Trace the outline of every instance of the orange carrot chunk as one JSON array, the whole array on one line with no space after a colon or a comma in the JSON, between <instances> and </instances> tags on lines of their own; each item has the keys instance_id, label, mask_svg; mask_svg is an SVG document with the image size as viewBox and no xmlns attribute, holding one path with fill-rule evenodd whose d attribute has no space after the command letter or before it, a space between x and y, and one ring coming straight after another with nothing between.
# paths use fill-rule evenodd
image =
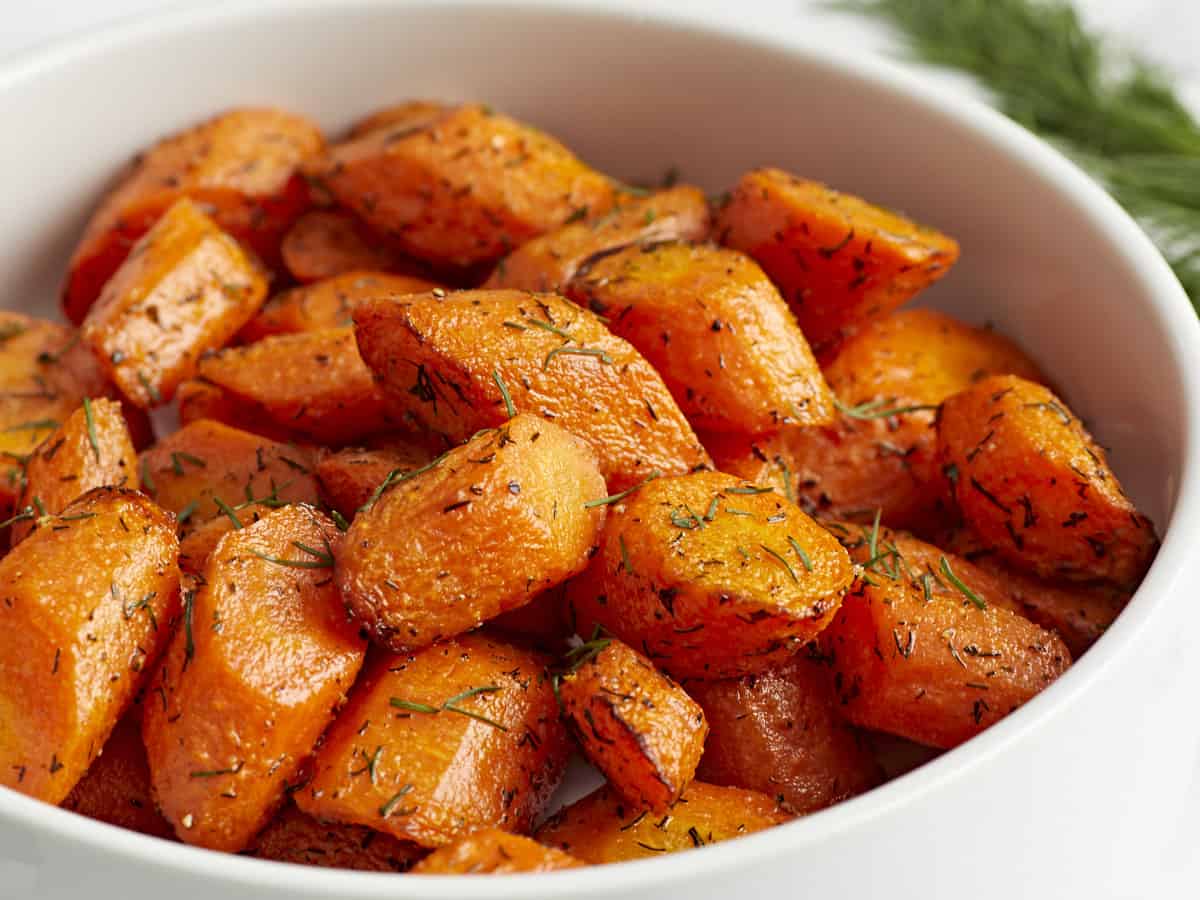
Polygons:
<instances>
[{"instance_id":1,"label":"orange carrot chunk","mask_svg":"<svg viewBox=\"0 0 1200 900\"><path fill-rule=\"evenodd\" d=\"M675 243L628 247L597 260L584 275L576 277L565 292L574 301L606 317L611 331L635 346L660 373L683 412L696 427L752 434L773 432L786 425L828 425L834 420L833 399L805 338L774 286L755 262L744 254L711 246Z\"/></svg>"},{"instance_id":2,"label":"orange carrot chunk","mask_svg":"<svg viewBox=\"0 0 1200 900\"><path fill-rule=\"evenodd\" d=\"M111 379L131 402L144 409L171 401L179 384L195 373L198 358L206 351L224 346L258 310L266 296L267 280L239 246L186 198L171 206L135 247L126 261L107 283L82 325L82 335Z\"/></svg>"},{"instance_id":3,"label":"orange carrot chunk","mask_svg":"<svg viewBox=\"0 0 1200 900\"><path fill-rule=\"evenodd\" d=\"M611 206L615 195L610 180L581 163L566 147L546 134L474 103L451 110L421 128L376 128L331 149L321 177L338 202L413 256L435 263L462 266L491 262L517 246L566 222L573 215L602 212Z\"/></svg>"},{"instance_id":4,"label":"orange carrot chunk","mask_svg":"<svg viewBox=\"0 0 1200 900\"><path fill-rule=\"evenodd\" d=\"M711 730L696 775L706 782L759 791L778 798L781 804L798 815L814 812L879 785L883 773L861 738L842 718L825 672L815 663L801 656L781 666L738 679L688 683L688 691L702 707Z\"/></svg>"},{"instance_id":5,"label":"orange carrot chunk","mask_svg":"<svg viewBox=\"0 0 1200 900\"><path fill-rule=\"evenodd\" d=\"M412 655L378 654L325 738L315 760L312 781L294 796L301 809L320 819L361 825L429 847L445 846L461 835L489 826L520 833L528 830L562 777L569 745L542 657L477 632L434 645Z\"/></svg>"},{"instance_id":6,"label":"orange carrot chunk","mask_svg":"<svg viewBox=\"0 0 1200 900\"><path fill-rule=\"evenodd\" d=\"M105 486L125 487L135 490L139 488L136 453L118 403L104 398L85 398L84 405L69 416L62 426L55 430L30 457L25 466L25 488L19 503L20 514L26 520L13 523L12 540L15 545L34 527L29 520L48 514L57 515L71 502L93 488Z\"/></svg>"},{"instance_id":7,"label":"orange carrot chunk","mask_svg":"<svg viewBox=\"0 0 1200 900\"><path fill-rule=\"evenodd\" d=\"M938 448L964 519L979 536L1013 565L1041 577L1058 577L1074 580L1105 580L1130 589L1138 583L1152 560L1158 543L1152 523L1129 500L1107 462L1106 455L1066 404L1046 387L1015 376L993 376L945 400L938 420Z\"/></svg>"},{"instance_id":8,"label":"orange carrot chunk","mask_svg":"<svg viewBox=\"0 0 1200 900\"><path fill-rule=\"evenodd\" d=\"M403 298L365 301L355 309L356 334L361 355L379 380L395 416L408 416L459 443L480 429L502 425L515 412L531 413L551 421L585 439L596 452L610 489L617 491L633 485L653 471L677 475L708 464L709 459L656 371L631 345L616 337L592 314L555 295L505 291L435 292Z\"/></svg>"},{"instance_id":9,"label":"orange carrot chunk","mask_svg":"<svg viewBox=\"0 0 1200 900\"><path fill-rule=\"evenodd\" d=\"M854 326L894 309L946 274L958 257L959 247L953 239L858 198L774 168L752 170L744 175L719 213L716 227L721 243L754 256L787 299L805 335L818 351L835 342Z\"/></svg>"},{"instance_id":10,"label":"orange carrot chunk","mask_svg":"<svg viewBox=\"0 0 1200 900\"><path fill-rule=\"evenodd\" d=\"M268 823L354 680L364 656L365 644L345 615L330 577L339 532L323 515L308 507L296 505L279 509L258 522L224 535L208 559L203 574L185 594L183 620L147 697L143 728L155 794L161 809L182 841L214 849L240 851Z\"/></svg>"},{"instance_id":11,"label":"orange carrot chunk","mask_svg":"<svg viewBox=\"0 0 1200 900\"><path fill-rule=\"evenodd\" d=\"M65 799L105 745L107 738L147 678L168 638L179 607L177 555L178 545L171 516L140 494L127 489L96 488L66 507L60 515L40 518L36 529L0 561L0 752L0 784L55 805Z\"/></svg>"},{"instance_id":12,"label":"orange carrot chunk","mask_svg":"<svg viewBox=\"0 0 1200 900\"><path fill-rule=\"evenodd\" d=\"M258 256L273 264L277 257L282 233L309 204L309 194L298 167L323 148L323 139L315 124L302 117L276 109L234 109L163 140L139 157L120 183L96 209L72 257L62 300L69 320L80 323L110 277L117 271L142 235L180 198L189 198L208 212L220 228L251 247Z\"/></svg>"},{"instance_id":13,"label":"orange carrot chunk","mask_svg":"<svg viewBox=\"0 0 1200 900\"><path fill-rule=\"evenodd\" d=\"M631 802L661 814L678 799L696 772L708 731L703 711L675 682L659 671L646 658L622 642L600 638L576 651L576 667L562 679L559 690L563 708L585 754L606 776L612 787Z\"/></svg>"},{"instance_id":14,"label":"orange carrot chunk","mask_svg":"<svg viewBox=\"0 0 1200 900\"><path fill-rule=\"evenodd\" d=\"M532 416L521 415L495 430L486 431L414 472L387 477L353 521L337 560L336 580L343 599L377 643L397 651L422 646L471 629L501 613L521 606L585 568L604 520L604 483L590 447L563 429Z\"/></svg>"}]
</instances>

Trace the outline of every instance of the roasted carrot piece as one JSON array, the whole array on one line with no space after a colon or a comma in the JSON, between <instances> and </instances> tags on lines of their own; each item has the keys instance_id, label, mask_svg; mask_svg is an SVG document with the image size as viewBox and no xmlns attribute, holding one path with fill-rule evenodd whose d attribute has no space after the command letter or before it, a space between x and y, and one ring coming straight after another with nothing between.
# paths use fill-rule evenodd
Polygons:
<instances>
[{"instance_id":1,"label":"roasted carrot piece","mask_svg":"<svg viewBox=\"0 0 1200 900\"><path fill-rule=\"evenodd\" d=\"M988 329L974 328L936 311L914 308L872 320L844 344L836 360L825 369L825 376L841 407L836 422L829 428L786 428L774 435L749 440L737 435L708 433L703 437L719 468L763 484L778 487L810 514L870 522L878 508L885 524L929 534L957 521L949 486L936 459L935 409L939 402L990 373L1015 373L1036 381L1042 378L1035 364L1008 339Z\"/></svg>"},{"instance_id":2,"label":"roasted carrot piece","mask_svg":"<svg viewBox=\"0 0 1200 900\"><path fill-rule=\"evenodd\" d=\"M116 392L104 377L91 353L71 330L55 323L0 310L0 513L5 520L9 517L22 492L24 480L23 464L35 449L79 407L84 397L116 396ZM147 442L150 434L149 423L140 411L132 410L126 415L131 434L138 447Z\"/></svg>"},{"instance_id":3,"label":"roasted carrot piece","mask_svg":"<svg viewBox=\"0 0 1200 900\"><path fill-rule=\"evenodd\" d=\"M85 398L84 403L32 453L25 465L25 486L19 503L20 515L27 518L13 523L12 540L15 545L33 528L30 520L46 514L57 515L71 502L93 488L104 486L139 488L136 453L118 403L104 398Z\"/></svg>"},{"instance_id":4,"label":"roasted carrot piece","mask_svg":"<svg viewBox=\"0 0 1200 900\"><path fill-rule=\"evenodd\" d=\"M745 173L718 214L716 227L721 243L755 257L789 302L806 337L819 350L837 341L853 326L894 309L943 276L959 257L959 247L953 239L860 199L777 169L763 168Z\"/></svg>"},{"instance_id":5,"label":"roasted carrot piece","mask_svg":"<svg viewBox=\"0 0 1200 900\"><path fill-rule=\"evenodd\" d=\"M645 246L632 246L596 260L584 275L576 276L565 293L574 301L606 317L611 331L636 347L660 373L680 407L695 427L751 434L771 433L786 425L829 425L834 419L833 398L803 334L774 286L755 262L740 252L709 246L675 242Z\"/></svg>"},{"instance_id":6,"label":"roasted carrot piece","mask_svg":"<svg viewBox=\"0 0 1200 900\"><path fill-rule=\"evenodd\" d=\"M288 803L283 808L243 853L257 858L287 863L336 869L399 873L407 872L428 854L428 850L414 843L400 840L365 827L320 821L299 810L295 805Z\"/></svg>"},{"instance_id":7,"label":"roasted carrot piece","mask_svg":"<svg viewBox=\"0 0 1200 900\"><path fill-rule=\"evenodd\" d=\"M104 285L124 261L137 241L179 198L186 197L210 211L218 226L252 248L257 255L272 264L277 258L281 234L309 204L308 191L297 170L301 163L323 149L323 138L315 125L305 118L275 109L234 109L168 138L141 154L115 190L107 196L94 213L71 260L62 300L69 320L80 324Z\"/></svg>"},{"instance_id":8,"label":"roasted carrot piece","mask_svg":"<svg viewBox=\"0 0 1200 900\"><path fill-rule=\"evenodd\" d=\"M786 822L792 817L767 795L752 791L693 782L666 816L659 817L629 804L609 786L603 787L562 810L541 827L535 835L538 841L561 850L589 864L601 864L648 858L732 839Z\"/></svg>"},{"instance_id":9,"label":"roasted carrot piece","mask_svg":"<svg viewBox=\"0 0 1200 900\"><path fill-rule=\"evenodd\" d=\"M1074 580L1105 580L1129 589L1138 583L1152 560L1158 544L1152 523L1129 500L1107 462L1105 453L1066 404L1047 388L1015 376L993 376L945 400L938 421L938 448L963 517L976 533L1014 566L1042 577L1058 577Z\"/></svg>"},{"instance_id":10,"label":"roasted carrot piece","mask_svg":"<svg viewBox=\"0 0 1200 900\"><path fill-rule=\"evenodd\" d=\"M529 838L492 828L487 828L459 838L453 843L434 851L413 868L413 874L475 875L544 872L579 867L584 863L558 850L541 844Z\"/></svg>"},{"instance_id":11,"label":"roasted carrot piece","mask_svg":"<svg viewBox=\"0 0 1200 900\"><path fill-rule=\"evenodd\" d=\"M861 578L846 596L837 617L821 636L820 644L835 675L836 689L843 713L855 725L898 735L934 747L951 748L970 738L1034 697L1070 666L1071 654L1060 638L1003 607L978 605L968 590L955 599L935 595L927 600L920 589L905 581L884 579L875 584Z\"/></svg>"},{"instance_id":12,"label":"roasted carrot piece","mask_svg":"<svg viewBox=\"0 0 1200 900\"><path fill-rule=\"evenodd\" d=\"M357 121L348 132L348 138L357 138L382 129L387 131L393 140L426 127L445 114L448 107L440 102L421 100L412 100L377 110Z\"/></svg>"},{"instance_id":13,"label":"roasted carrot piece","mask_svg":"<svg viewBox=\"0 0 1200 900\"><path fill-rule=\"evenodd\" d=\"M407 123L395 128L376 128L331 149L321 177L339 203L415 257L438 264L463 266L494 261L507 251L566 222L573 215L602 212L612 205L615 191L609 179L580 162L564 145L539 131L474 103L454 109L415 131Z\"/></svg>"},{"instance_id":14,"label":"roasted carrot piece","mask_svg":"<svg viewBox=\"0 0 1200 900\"><path fill-rule=\"evenodd\" d=\"M232 238L222 232L186 197L175 203L137 243L128 258L106 284L82 325L82 335L111 379L131 402L144 409L171 401L180 382L192 376L201 353L223 346L258 310L266 296L267 280Z\"/></svg>"},{"instance_id":15,"label":"roasted carrot piece","mask_svg":"<svg viewBox=\"0 0 1200 900\"><path fill-rule=\"evenodd\" d=\"M400 294L421 293L434 289L438 285L420 278L377 271L353 270L286 291L270 299L255 318L242 329L240 336L245 342L253 342L274 334L285 334L353 326L352 310L360 299Z\"/></svg>"},{"instance_id":16,"label":"roasted carrot piece","mask_svg":"<svg viewBox=\"0 0 1200 900\"><path fill-rule=\"evenodd\" d=\"M31 534L0 561L0 773L0 784L56 805L68 795L101 750L111 731L138 691L169 637L172 620L179 609L177 543L171 517L142 495L126 489L96 488L65 508L60 516L47 516Z\"/></svg>"},{"instance_id":17,"label":"roasted carrot piece","mask_svg":"<svg viewBox=\"0 0 1200 900\"><path fill-rule=\"evenodd\" d=\"M378 643L396 650L419 647L468 630L501 613L529 602L536 594L561 582L583 569L603 523L604 483L590 448L563 428L526 414L496 429L484 432L419 470L387 479L353 521L337 560L336 582L345 602Z\"/></svg>"},{"instance_id":18,"label":"roasted carrot piece","mask_svg":"<svg viewBox=\"0 0 1200 900\"><path fill-rule=\"evenodd\" d=\"M708 238L711 227L711 217L706 196L696 187L678 186L643 197L619 197L616 206L608 212L566 224L520 246L500 262L484 285L484 289L511 289L542 292L562 292L578 274L582 278L593 265L607 254L628 246L642 246L664 241L701 241Z\"/></svg>"},{"instance_id":19,"label":"roasted carrot piece","mask_svg":"<svg viewBox=\"0 0 1200 900\"><path fill-rule=\"evenodd\" d=\"M425 446L413 441L392 441L386 446L375 449L361 448L349 448L326 456L316 465L315 474L320 486L322 496L330 507L336 510L347 520L352 520L360 507L367 503L375 491L390 477L399 477L424 467L434 458Z\"/></svg>"},{"instance_id":20,"label":"roasted carrot piece","mask_svg":"<svg viewBox=\"0 0 1200 900\"><path fill-rule=\"evenodd\" d=\"M1102 582L1088 583L1052 581L1036 577L1009 565L989 546L967 527L961 527L940 536L937 542L994 578L1013 603L1016 610L1032 621L1059 634L1076 658L1098 640L1126 606L1131 596L1129 591Z\"/></svg>"},{"instance_id":21,"label":"roasted carrot piece","mask_svg":"<svg viewBox=\"0 0 1200 900\"><path fill-rule=\"evenodd\" d=\"M365 226L345 210L324 209L307 212L298 219L283 237L280 250L284 265L293 278L301 282L315 282L360 270L384 270L392 268L397 256L367 234Z\"/></svg>"},{"instance_id":22,"label":"roasted carrot piece","mask_svg":"<svg viewBox=\"0 0 1200 900\"><path fill-rule=\"evenodd\" d=\"M597 556L586 574L567 586L577 628L585 635L598 623L677 678L723 678L760 671L785 660L828 624L853 576L850 559L836 539L782 496L723 473L707 472L650 481L612 507Z\"/></svg>"},{"instance_id":23,"label":"roasted carrot piece","mask_svg":"<svg viewBox=\"0 0 1200 900\"><path fill-rule=\"evenodd\" d=\"M517 832L527 831L562 777L569 745L542 657L475 632L404 656L380 654L369 667L317 753L312 781L293 796L301 809L318 818L361 825L430 847L444 846L459 836L489 826Z\"/></svg>"},{"instance_id":24,"label":"roasted carrot piece","mask_svg":"<svg viewBox=\"0 0 1200 900\"><path fill-rule=\"evenodd\" d=\"M346 617L329 574L341 534L319 511L295 504L281 508L256 523L229 533L218 542L194 588L185 592L183 620L147 697L143 728L155 793L160 807L183 842L235 852L245 848L283 802L287 789L351 686L364 658L365 644Z\"/></svg>"},{"instance_id":25,"label":"roasted carrot piece","mask_svg":"<svg viewBox=\"0 0 1200 900\"><path fill-rule=\"evenodd\" d=\"M703 709L711 730L696 774L705 782L754 790L776 797L782 806L799 815L814 812L872 788L881 782L883 773L862 738L842 719L826 673L820 666L801 655L775 669L737 679L688 683L688 691Z\"/></svg>"},{"instance_id":26,"label":"roasted carrot piece","mask_svg":"<svg viewBox=\"0 0 1200 900\"><path fill-rule=\"evenodd\" d=\"M595 449L610 490L623 490L655 471L677 475L708 464L709 459L657 372L632 346L611 334L594 315L557 296L509 291L466 291L450 294L438 292L397 299L363 301L355 310L356 335L363 358L379 379L395 415L409 415L429 428L460 442L481 428L501 426L513 411L537 414L577 434Z\"/></svg>"},{"instance_id":27,"label":"roasted carrot piece","mask_svg":"<svg viewBox=\"0 0 1200 900\"><path fill-rule=\"evenodd\" d=\"M606 776L611 786L632 804L661 814L676 802L695 774L709 732L702 709L670 677L658 671L650 661L619 640L599 638L575 651L576 660L573 669L563 677L558 690L563 709L584 753Z\"/></svg>"},{"instance_id":28,"label":"roasted carrot piece","mask_svg":"<svg viewBox=\"0 0 1200 900\"><path fill-rule=\"evenodd\" d=\"M152 796L148 764L141 734L141 709L135 705L116 725L99 755L62 804L65 808L84 816L141 833L170 840L174 840L174 830L158 811Z\"/></svg>"},{"instance_id":29,"label":"roasted carrot piece","mask_svg":"<svg viewBox=\"0 0 1200 900\"><path fill-rule=\"evenodd\" d=\"M314 460L306 448L280 443L209 420L201 420L187 425L170 435L142 454L139 467L143 489L162 506L178 515L182 526L188 530L225 512L217 500L231 508L262 501L278 506L284 503L318 503L318 490L313 474Z\"/></svg>"},{"instance_id":30,"label":"roasted carrot piece","mask_svg":"<svg viewBox=\"0 0 1200 900\"><path fill-rule=\"evenodd\" d=\"M406 872L428 852L414 843L399 840L365 827L322 822L302 812L289 802L254 839L243 853L257 858L295 864L328 868L383 872Z\"/></svg>"},{"instance_id":31,"label":"roasted carrot piece","mask_svg":"<svg viewBox=\"0 0 1200 900\"><path fill-rule=\"evenodd\" d=\"M247 346L231 347L202 359L198 368L201 378L232 396L235 409L256 409L272 426L318 444L346 444L374 434L405 429L403 418L390 416L381 391L356 349L354 330L348 327L272 336Z\"/></svg>"}]
</instances>

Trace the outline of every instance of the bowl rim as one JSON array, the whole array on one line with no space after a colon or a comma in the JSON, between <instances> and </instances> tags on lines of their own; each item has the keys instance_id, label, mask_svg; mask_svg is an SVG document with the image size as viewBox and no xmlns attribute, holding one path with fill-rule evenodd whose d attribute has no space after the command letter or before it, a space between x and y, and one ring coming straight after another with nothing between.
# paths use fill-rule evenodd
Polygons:
<instances>
[{"instance_id":1,"label":"bowl rim","mask_svg":"<svg viewBox=\"0 0 1200 900\"><path fill-rule=\"evenodd\" d=\"M1161 614L1189 558L1184 536L1200 530L1200 418L1192 411L1200 408L1200 324L1182 287L1149 238L1099 185L1053 148L978 100L946 91L919 74L876 56L816 43L793 29L770 29L772 15L757 23L678 2L662 6L629 0L407 0L404 8L575 16L624 21L777 52L952 119L1047 180L1121 252L1144 286L1144 301L1163 322L1172 363L1177 366L1187 419L1183 424L1182 473L1158 557L1133 598L1102 640L1043 693L965 745L858 797L774 828L690 853L579 870L473 879L462 877L393 875L299 866L218 853L158 839L98 822L6 789L0 789L0 818L55 839L78 843L131 863L302 897L340 896L357 900L401 897L533 900L564 896L590 897L649 890L666 881L701 878L736 866L747 867L852 830L965 776L972 769L1007 750L1083 692L1130 651L1153 618ZM0 63L0 95L34 81L42 74L147 41L169 41L193 28L223 27L314 15L331 10L367 11L387 7L387 0L229 0L122 19L97 29L35 44Z\"/></svg>"}]
</instances>

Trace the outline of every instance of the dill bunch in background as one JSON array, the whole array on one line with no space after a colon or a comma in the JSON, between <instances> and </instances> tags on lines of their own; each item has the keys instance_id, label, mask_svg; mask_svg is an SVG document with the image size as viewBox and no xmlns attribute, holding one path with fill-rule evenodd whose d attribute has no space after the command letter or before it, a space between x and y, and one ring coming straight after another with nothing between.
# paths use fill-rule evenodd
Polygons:
<instances>
[{"instance_id":1,"label":"dill bunch in background","mask_svg":"<svg viewBox=\"0 0 1200 900\"><path fill-rule=\"evenodd\" d=\"M1142 59L1117 49L1084 27L1073 7L1063 0L841 0L835 7L880 19L897 31L918 60L967 72L989 91L998 109L1058 147L1099 180L1154 239L1193 301L1200 308L1200 124L1173 92L1166 74Z\"/></svg>"}]
</instances>

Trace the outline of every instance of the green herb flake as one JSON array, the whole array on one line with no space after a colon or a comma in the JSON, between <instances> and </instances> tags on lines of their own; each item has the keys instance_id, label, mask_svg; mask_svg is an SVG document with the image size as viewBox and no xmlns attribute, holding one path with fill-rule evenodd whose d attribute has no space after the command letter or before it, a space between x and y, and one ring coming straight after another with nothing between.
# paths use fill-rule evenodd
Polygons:
<instances>
[{"instance_id":1,"label":"green herb flake","mask_svg":"<svg viewBox=\"0 0 1200 900\"><path fill-rule=\"evenodd\" d=\"M980 610L986 609L986 603L965 584L953 571L946 557L942 555L939 560L939 568L948 581L969 601Z\"/></svg>"},{"instance_id":2,"label":"green herb flake","mask_svg":"<svg viewBox=\"0 0 1200 900\"><path fill-rule=\"evenodd\" d=\"M94 416L90 398L84 397L82 403L85 416L86 426L89 442L98 463L101 459L101 453L98 439L96 434Z\"/></svg>"},{"instance_id":3,"label":"green herb flake","mask_svg":"<svg viewBox=\"0 0 1200 900\"><path fill-rule=\"evenodd\" d=\"M654 470L642 481L624 491L602 498L585 502L583 508L590 508L614 504L619 502L628 496L634 493L649 482L661 477L662 473L658 470Z\"/></svg>"},{"instance_id":4,"label":"green herb flake","mask_svg":"<svg viewBox=\"0 0 1200 900\"><path fill-rule=\"evenodd\" d=\"M509 391L497 368L493 368L492 373L492 378L500 392L504 403L507 415L511 419L517 414Z\"/></svg>"}]
</instances>

